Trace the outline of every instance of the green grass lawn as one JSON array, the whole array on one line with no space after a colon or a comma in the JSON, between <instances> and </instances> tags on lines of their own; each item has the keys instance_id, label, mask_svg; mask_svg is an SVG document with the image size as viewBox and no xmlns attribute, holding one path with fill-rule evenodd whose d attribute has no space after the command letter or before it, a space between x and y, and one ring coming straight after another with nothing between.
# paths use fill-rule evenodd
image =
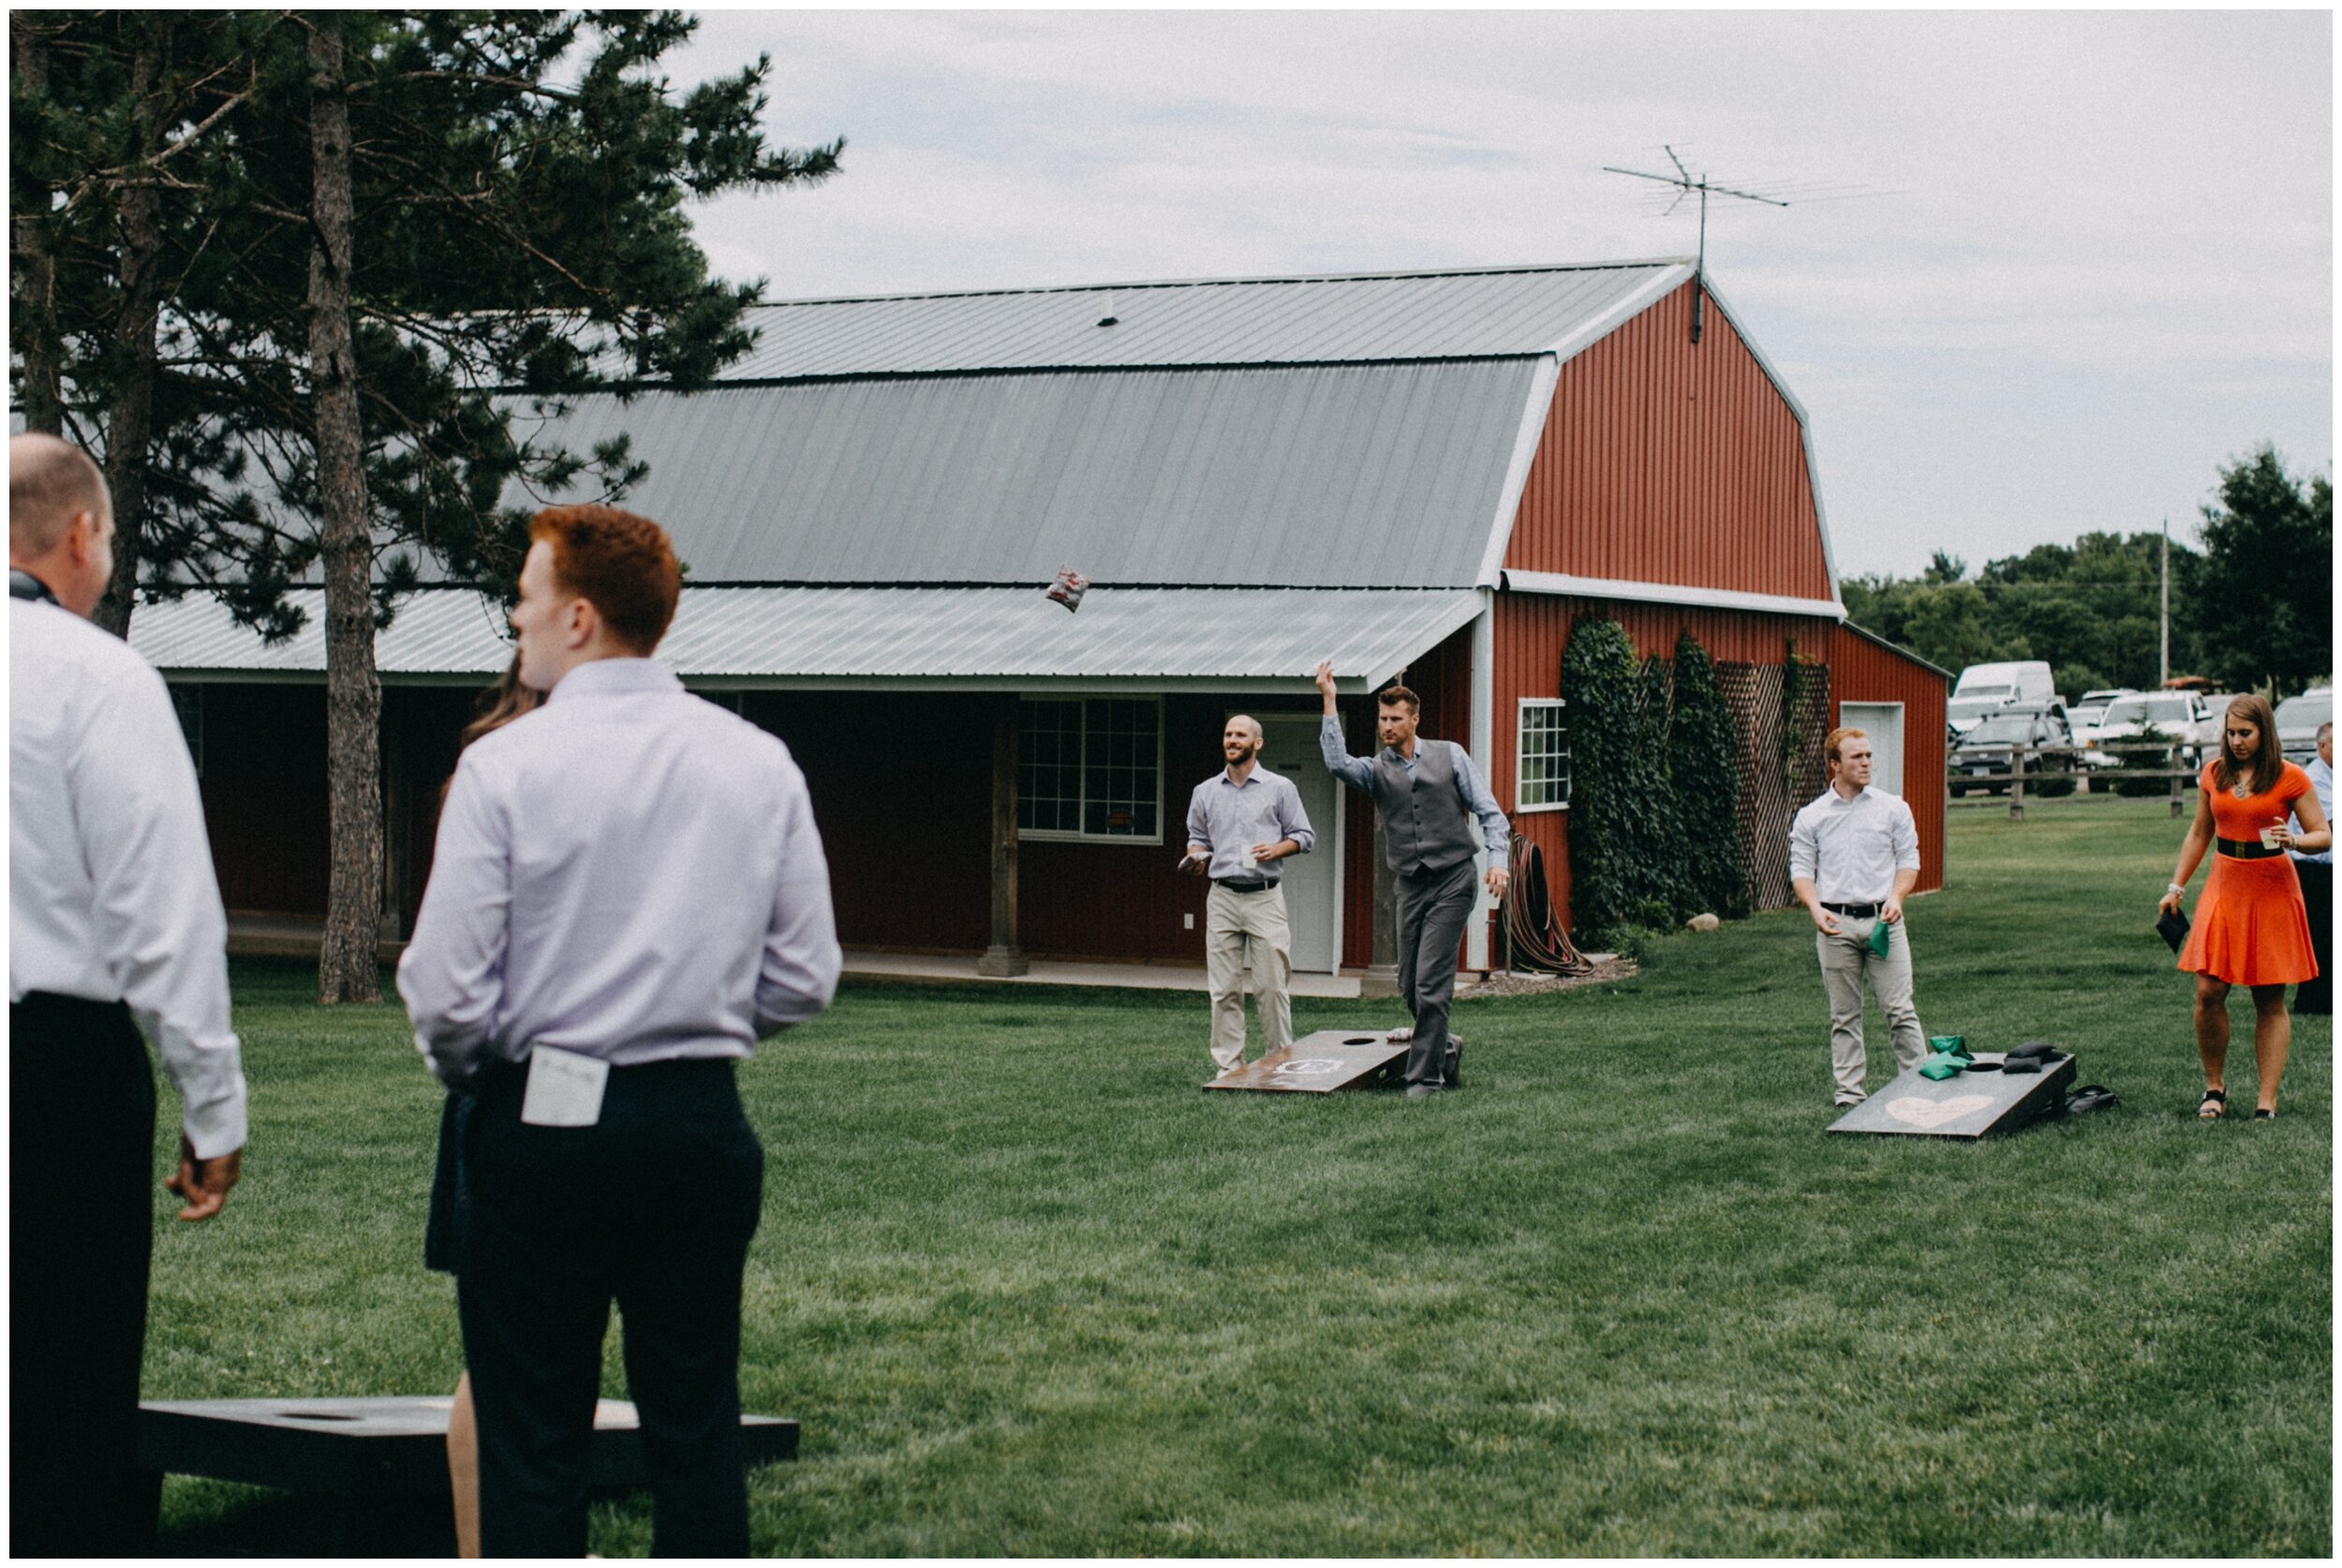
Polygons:
<instances>
[{"instance_id":1,"label":"green grass lawn","mask_svg":"<svg viewBox=\"0 0 2342 1568\"><path fill-rule=\"evenodd\" d=\"M756 1550L800 1555L1980 1554L2330 1555L2332 1038L2324 1019L2298 1027L2279 1119L2200 1125L2187 987L2150 926L2182 827L2150 801L1951 817L1950 889L1911 908L1921 1022L1988 1050L2043 1036L2080 1052L2082 1078L2116 1087L2123 1108L1979 1144L1832 1137L1824 1003L1807 920L1795 910L1656 941L1629 983L1462 1006L1466 1090L1447 1097L1210 1095L1200 995L850 986L829 1015L764 1047L741 1078L768 1152L766 1211L749 1267L743 1380L747 1407L803 1420L801 1459L750 1476ZM219 1222L160 1226L145 1383L150 1398L441 1392L461 1369L451 1282L419 1264L437 1100L394 1008L319 1010L306 969L252 964L234 972L254 1114L245 1180ZM165 1490L165 1549L213 1554L316 1549L327 1511L256 1489L174 1478ZM598 1502L593 1546L610 1556L648 1550L647 1496ZM367 1524L360 1550L434 1549L445 1527L414 1516ZM1396 1002L1302 1002L1298 1028L1400 1021ZM2239 1045L2230 1085L2251 1105L2250 1049ZM1872 1087L1892 1061L1874 1013ZM604 1392L624 1395L613 1336Z\"/></svg>"}]
</instances>

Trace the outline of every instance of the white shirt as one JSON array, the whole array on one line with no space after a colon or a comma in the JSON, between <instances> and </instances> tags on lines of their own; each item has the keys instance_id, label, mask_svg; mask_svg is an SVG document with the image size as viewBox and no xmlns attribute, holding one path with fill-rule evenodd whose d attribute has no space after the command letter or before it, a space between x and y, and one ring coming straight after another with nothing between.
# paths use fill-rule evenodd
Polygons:
<instances>
[{"instance_id":1,"label":"white shirt","mask_svg":"<svg viewBox=\"0 0 2342 1568\"><path fill-rule=\"evenodd\" d=\"M1824 903L1881 903L1891 895L1897 871L1919 869L1920 863L1914 815L1902 797L1867 785L1850 801L1831 787L1798 812L1790 832L1790 874L1792 879L1812 881Z\"/></svg>"},{"instance_id":2,"label":"white shirt","mask_svg":"<svg viewBox=\"0 0 2342 1568\"><path fill-rule=\"evenodd\" d=\"M463 753L441 818L430 880L397 979L420 1047L442 1077L463 1077L482 1053L516 1060L538 1043L629 1065L685 1058L747 1057L757 1039L821 1013L832 998L841 965L824 855L801 773L779 739L687 691L663 665L633 658L591 661L567 673L540 709L477 741Z\"/></svg>"},{"instance_id":3,"label":"white shirt","mask_svg":"<svg viewBox=\"0 0 2342 1568\"><path fill-rule=\"evenodd\" d=\"M2334 825L2334 777L2331 766L2320 757L2313 756L2305 768L2330 828ZM2333 864L2333 851L2329 850L2313 854L2296 851L2288 851L2294 860L2329 865ZM2289 825L2296 834L2304 830L2298 815L2289 817Z\"/></svg>"},{"instance_id":4,"label":"white shirt","mask_svg":"<svg viewBox=\"0 0 2342 1568\"><path fill-rule=\"evenodd\" d=\"M37 991L128 1005L183 1100L182 1127L197 1157L208 1160L244 1146L247 1106L238 1042L231 1029L225 954L226 925L193 767L166 685L155 670L125 643L52 602L10 599L10 1000Z\"/></svg>"}]
</instances>

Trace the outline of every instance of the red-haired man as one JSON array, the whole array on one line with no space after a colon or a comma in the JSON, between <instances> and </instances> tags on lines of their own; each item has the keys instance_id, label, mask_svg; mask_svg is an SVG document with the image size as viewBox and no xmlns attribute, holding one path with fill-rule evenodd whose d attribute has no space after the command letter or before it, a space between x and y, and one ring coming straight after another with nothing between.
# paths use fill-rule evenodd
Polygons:
<instances>
[{"instance_id":1,"label":"red-haired man","mask_svg":"<svg viewBox=\"0 0 2342 1568\"><path fill-rule=\"evenodd\" d=\"M677 605L680 571L664 532L645 518L584 505L539 513L512 614L523 683L548 693L543 705L465 749L443 810L431 880L398 979L421 1047L440 1077L477 1094L464 1146L471 1214L454 1261L478 1443L482 1555L585 1555L590 1435L610 1303L622 1311L629 1389L639 1407L653 1486L655 1554L740 1558L749 1550L736 1378L745 1255L761 1210L762 1149L742 1111L733 1068L763 1037L824 1009L840 970L825 861L801 774L780 740L685 691L674 673L650 658Z\"/></svg>"}]
</instances>

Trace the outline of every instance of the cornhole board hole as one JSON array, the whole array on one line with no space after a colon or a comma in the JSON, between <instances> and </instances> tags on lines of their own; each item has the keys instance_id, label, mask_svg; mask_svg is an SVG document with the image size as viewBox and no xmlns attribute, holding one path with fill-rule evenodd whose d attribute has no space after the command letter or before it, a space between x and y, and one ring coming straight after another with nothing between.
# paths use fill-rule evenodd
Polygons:
<instances>
[{"instance_id":1,"label":"cornhole board hole","mask_svg":"<svg viewBox=\"0 0 2342 1568\"><path fill-rule=\"evenodd\" d=\"M2068 1053L2047 1058L2039 1074L1963 1072L1940 1082L1922 1076L1916 1068L1904 1071L1883 1089L1853 1108L1827 1130L1834 1133L1899 1134L1970 1140L2010 1133L2038 1119L2061 1116L2076 1076L2075 1057ZM1991 1053L1976 1053L1978 1062L2001 1062L2006 1058Z\"/></svg>"},{"instance_id":2,"label":"cornhole board hole","mask_svg":"<svg viewBox=\"0 0 2342 1568\"><path fill-rule=\"evenodd\" d=\"M1396 1075L1410 1047L1407 1042L1388 1042L1384 1028L1319 1030L1280 1050L1269 1052L1235 1073L1216 1078L1201 1086L1206 1089L1313 1093L1324 1094Z\"/></svg>"},{"instance_id":3,"label":"cornhole board hole","mask_svg":"<svg viewBox=\"0 0 2342 1568\"><path fill-rule=\"evenodd\" d=\"M138 1465L152 1474L175 1473L353 1499L451 1496L445 1439L452 1402L448 1397L150 1401L140 1406ZM592 1485L597 1488L625 1488L647 1484L635 1406L604 1398L598 1403L592 1444ZM741 1419L749 1464L795 1458L799 1431L795 1420L745 1413Z\"/></svg>"}]
</instances>

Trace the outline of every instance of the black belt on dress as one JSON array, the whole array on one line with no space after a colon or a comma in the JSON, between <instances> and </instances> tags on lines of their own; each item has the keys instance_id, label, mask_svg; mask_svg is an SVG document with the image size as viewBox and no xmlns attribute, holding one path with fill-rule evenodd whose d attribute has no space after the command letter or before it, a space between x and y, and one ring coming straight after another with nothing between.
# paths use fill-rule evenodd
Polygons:
<instances>
[{"instance_id":1,"label":"black belt on dress","mask_svg":"<svg viewBox=\"0 0 2342 1568\"><path fill-rule=\"evenodd\" d=\"M2250 860L2278 857L2285 852L2282 849L2265 846L2256 840L2241 841L2216 837L2216 842L2218 852L2232 858Z\"/></svg>"},{"instance_id":2,"label":"black belt on dress","mask_svg":"<svg viewBox=\"0 0 2342 1568\"><path fill-rule=\"evenodd\" d=\"M1266 880L1215 880L1215 885L1232 892L1244 893L1255 893L1275 887L1277 882Z\"/></svg>"},{"instance_id":3,"label":"black belt on dress","mask_svg":"<svg viewBox=\"0 0 2342 1568\"><path fill-rule=\"evenodd\" d=\"M1824 900L1823 908L1832 912L1855 918L1873 918L1881 912L1883 905L1879 903L1834 903Z\"/></svg>"}]
</instances>

